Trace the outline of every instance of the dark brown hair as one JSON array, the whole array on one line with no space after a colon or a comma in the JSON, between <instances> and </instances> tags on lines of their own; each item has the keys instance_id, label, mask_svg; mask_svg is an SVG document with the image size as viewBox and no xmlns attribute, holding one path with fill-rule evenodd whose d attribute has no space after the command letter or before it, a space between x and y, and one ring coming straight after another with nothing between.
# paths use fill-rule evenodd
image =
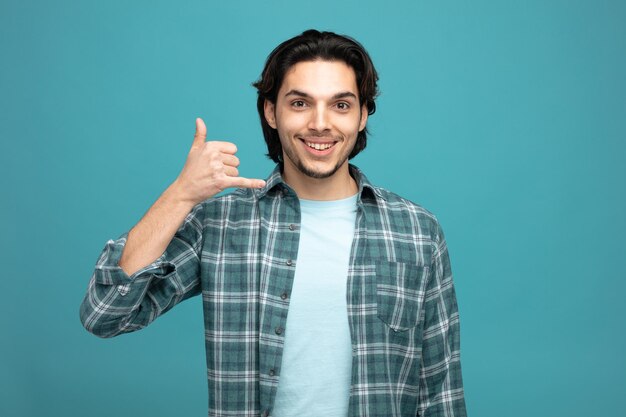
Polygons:
<instances>
[{"instance_id":1,"label":"dark brown hair","mask_svg":"<svg viewBox=\"0 0 626 417\"><path fill-rule=\"evenodd\" d=\"M369 115L374 114L376 109L375 100L378 94L377 80L378 76L373 64L367 52L362 45L352 38L330 32L320 32L316 30L307 30L301 34L282 43L272 51L268 57L260 79L252 84L258 91L257 107L265 140L268 148L268 157L277 163L282 163L282 148L277 130L272 128L267 122L264 115L264 104L265 100L276 103L277 95L287 71L297 63L305 61L313 61L318 59L330 61L343 61L354 70L359 93L360 107L365 104ZM366 147L367 137L367 128L357 134L356 145L349 156L350 160Z\"/></svg>"}]
</instances>

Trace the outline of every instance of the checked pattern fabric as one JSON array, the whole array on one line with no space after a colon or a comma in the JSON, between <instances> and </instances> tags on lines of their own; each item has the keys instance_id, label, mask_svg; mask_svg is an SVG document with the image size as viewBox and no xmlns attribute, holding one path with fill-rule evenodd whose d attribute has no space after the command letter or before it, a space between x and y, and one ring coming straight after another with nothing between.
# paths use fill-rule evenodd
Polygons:
<instances>
[{"instance_id":1,"label":"checked pattern fabric","mask_svg":"<svg viewBox=\"0 0 626 417\"><path fill-rule=\"evenodd\" d=\"M280 376L290 292L297 264L300 214L298 197L282 180L277 166L263 189L242 189L200 203L190 212L162 256L151 264L128 277L118 265L128 234L107 242L98 260L79 313L85 329L101 337L110 337L141 329L182 301L200 294L203 302L209 403L208 416L270 416ZM466 417L460 361L459 316L446 242L437 220L430 212L388 191L372 185L358 168L351 165L350 170L358 185L357 217L347 280L347 303L352 345L352 373L348 416L375 417L427 416L434 417Z\"/></svg>"}]
</instances>

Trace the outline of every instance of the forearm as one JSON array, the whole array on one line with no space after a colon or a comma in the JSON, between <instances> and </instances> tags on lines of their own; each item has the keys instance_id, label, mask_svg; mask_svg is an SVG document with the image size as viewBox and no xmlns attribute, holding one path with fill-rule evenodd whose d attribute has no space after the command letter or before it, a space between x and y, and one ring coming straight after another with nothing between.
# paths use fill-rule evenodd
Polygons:
<instances>
[{"instance_id":1,"label":"forearm","mask_svg":"<svg viewBox=\"0 0 626 417\"><path fill-rule=\"evenodd\" d=\"M120 266L120 261L128 240L128 232L116 239L108 241L98 259L87 292L80 309L80 317L85 328L92 333L102 337L110 337L142 328L180 302L199 293L200 259L199 255L203 233L202 225L204 205L198 203L185 218L167 246L158 257L136 271L130 277Z\"/></svg>"},{"instance_id":2,"label":"forearm","mask_svg":"<svg viewBox=\"0 0 626 417\"><path fill-rule=\"evenodd\" d=\"M194 203L181 198L180 186L175 180L163 193L135 226L130 230L119 264L125 273L129 276L153 262L162 255L186 217L194 207Z\"/></svg>"}]
</instances>

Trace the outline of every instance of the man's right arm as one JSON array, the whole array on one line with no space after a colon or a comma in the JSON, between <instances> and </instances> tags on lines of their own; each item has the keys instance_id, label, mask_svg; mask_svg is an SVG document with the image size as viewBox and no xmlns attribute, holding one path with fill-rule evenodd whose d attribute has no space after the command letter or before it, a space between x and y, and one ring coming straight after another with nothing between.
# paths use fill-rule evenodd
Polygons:
<instances>
[{"instance_id":1,"label":"man's right arm","mask_svg":"<svg viewBox=\"0 0 626 417\"><path fill-rule=\"evenodd\" d=\"M202 202L229 187L260 188L265 181L238 177L239 159L235 156L236 148L234 144L226 142L206 142L206 128L202 119L197 119L195 137L184 167L179 176L165 191L131 231L115 241L108 242L99 259L80 310L81 321L87 330L102 337L110 337L144 327L177 303L196 294L198 290L199 269L202 235Z\"/></svg>"}]
</instances>

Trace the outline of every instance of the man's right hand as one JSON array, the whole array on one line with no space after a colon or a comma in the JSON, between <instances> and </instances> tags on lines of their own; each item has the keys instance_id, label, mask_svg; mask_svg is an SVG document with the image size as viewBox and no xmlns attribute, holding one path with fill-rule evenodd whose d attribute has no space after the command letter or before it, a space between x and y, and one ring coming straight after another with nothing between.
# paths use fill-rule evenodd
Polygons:
<instances>
[{"instance_id":1,"label":"man's right hand","mask_svg":"<svg viewBox=\"0 0 626 417\"><path fill-rule=\"evenodd\" d=\"M120 260L119 265L129 276L152 262L163 254L176 232L195 205L230 187L259 188L265 185L264 180L243 178L238 176L239 159L234 155L237 150L234 144L226 142L206 142L206 126L199 117L196 121L196 134L184 167L176 180L169 186L138 223L130 231Z\"/></svg>"},{"instance_id":2,"label":"man's right hand","mask_svg":"<svg viewBox=\"0 0 626 417\"><path fill-rule=\"evenodd\" d=\"M244 188L260 188L265 185L265 181L260 179L251 179L240 177L238 169L240 162L235 155L237 148L233 143L218 141L206 141L207 131L205 124L201 118L196 118L196 133L184 167L172 186L179 198L193 206L217 194L227 188L235 187Z\"/></svg>"}]
</instances>

